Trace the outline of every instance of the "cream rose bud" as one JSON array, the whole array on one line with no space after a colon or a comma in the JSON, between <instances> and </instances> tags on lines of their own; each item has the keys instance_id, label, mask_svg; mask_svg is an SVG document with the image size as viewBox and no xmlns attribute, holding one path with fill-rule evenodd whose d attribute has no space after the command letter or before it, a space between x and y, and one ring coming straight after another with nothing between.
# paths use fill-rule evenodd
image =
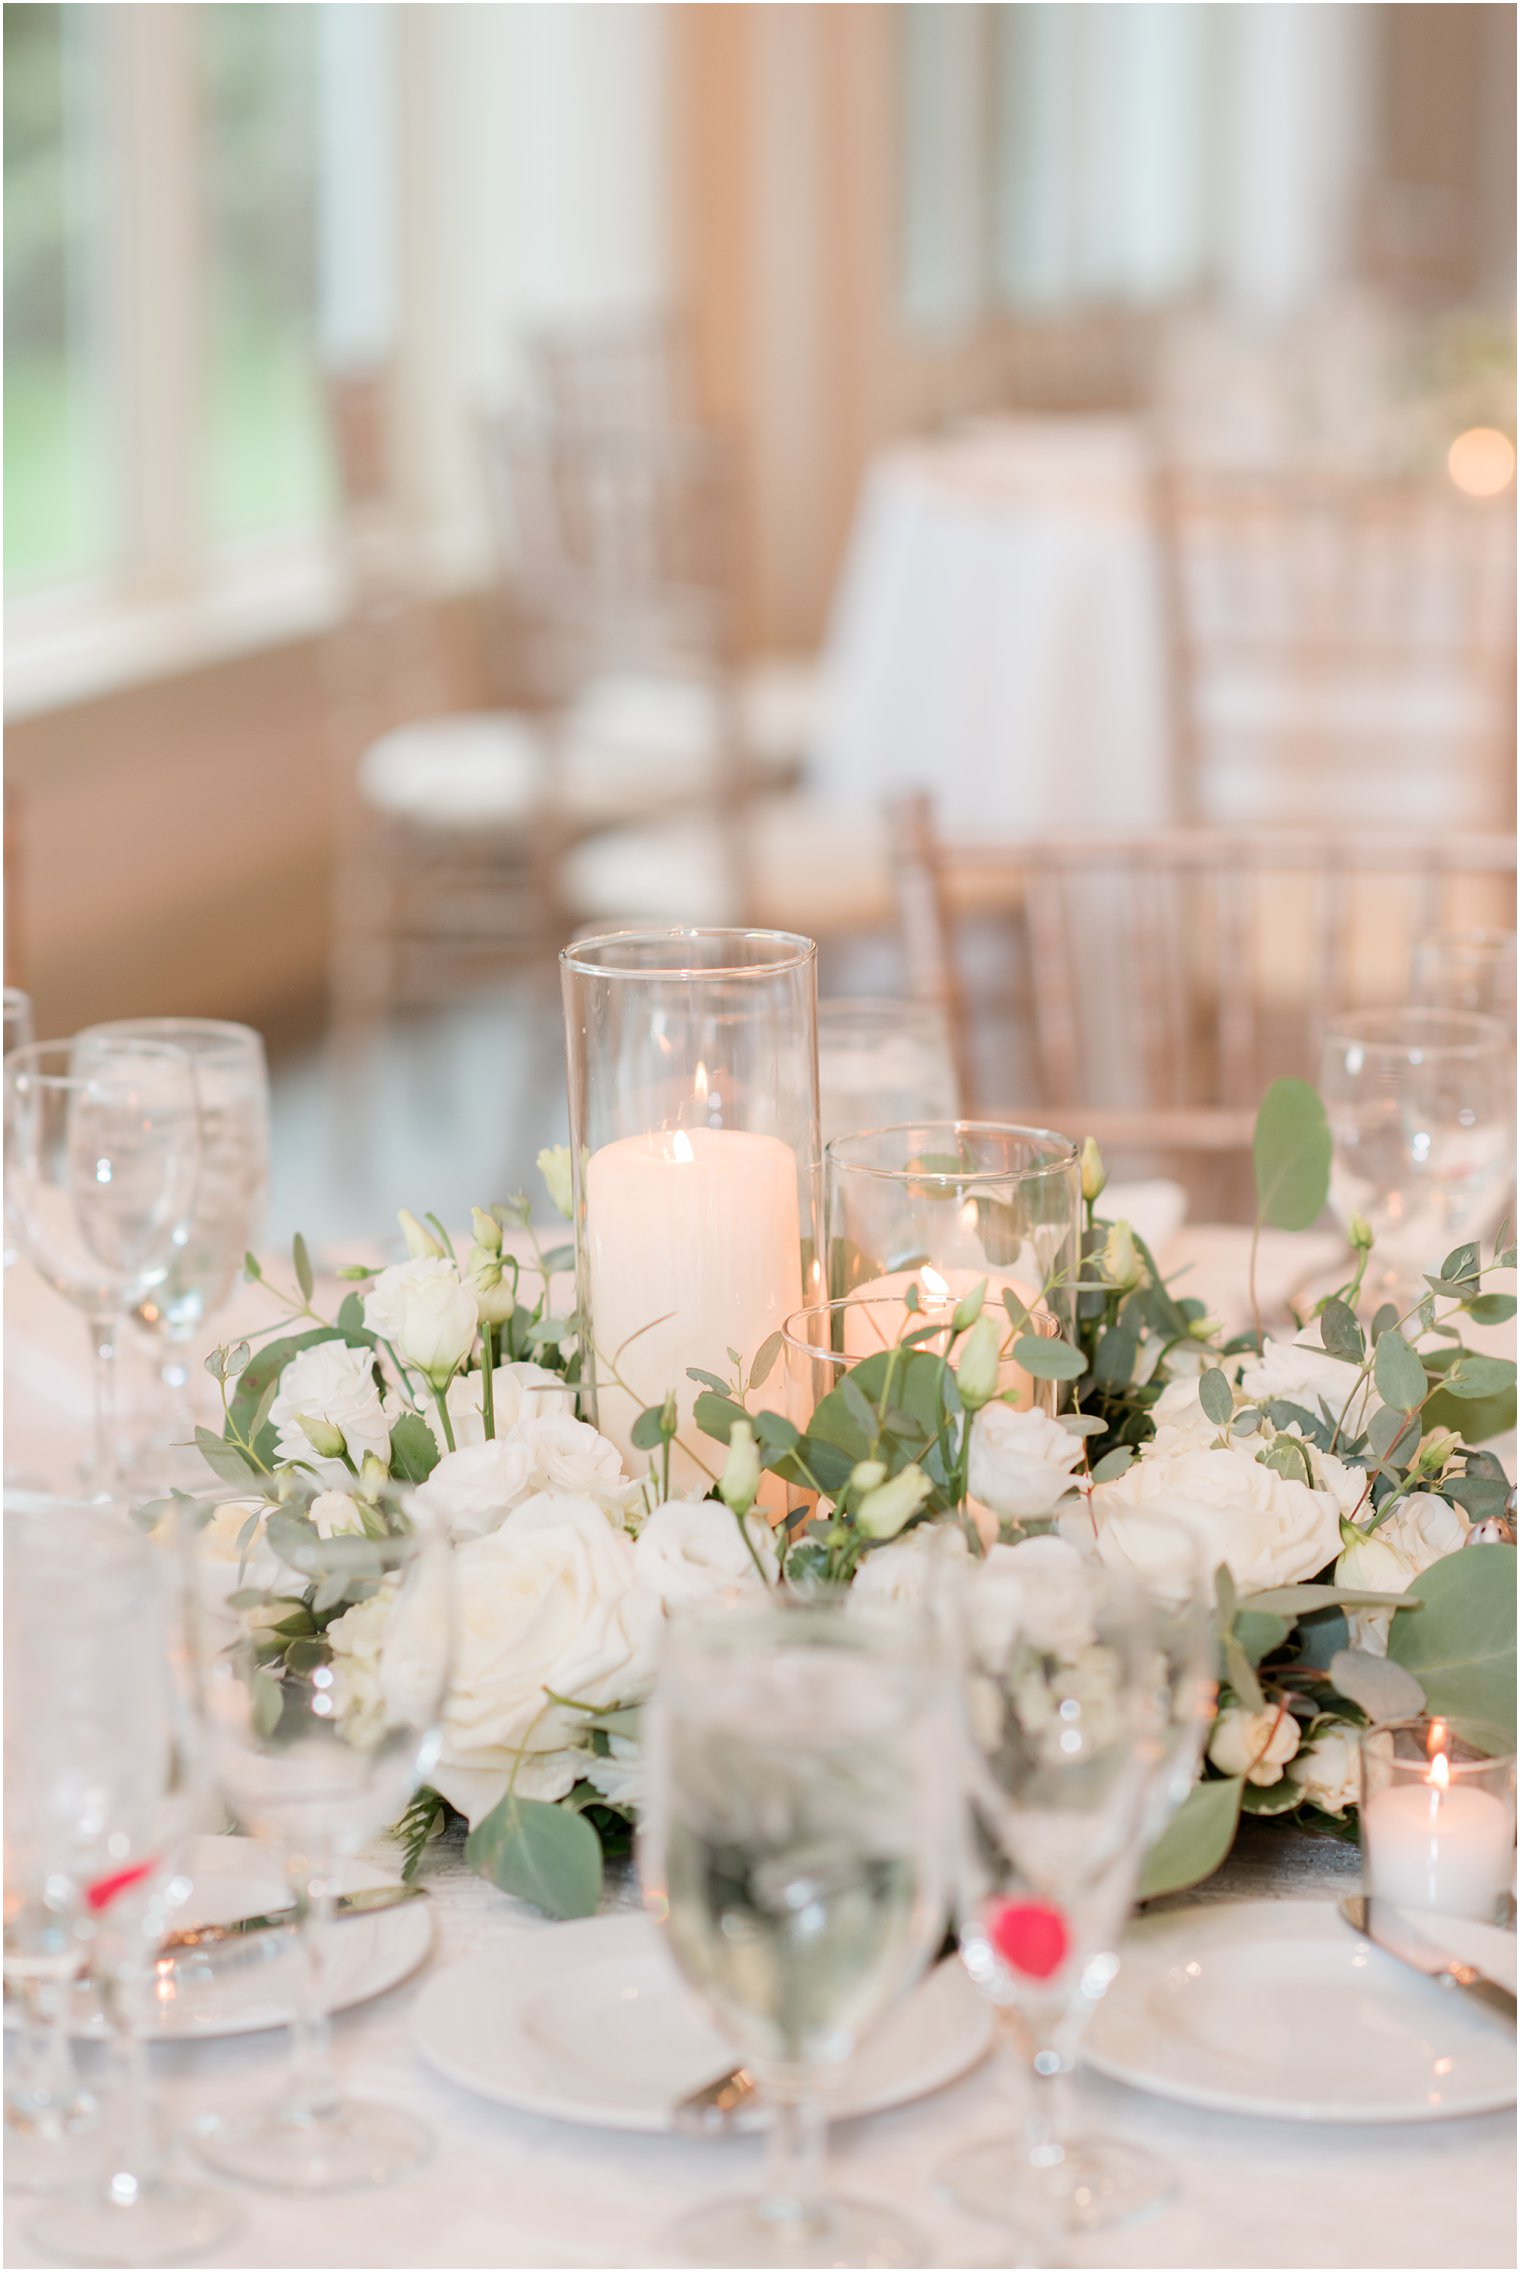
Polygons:
<instances>
[{"instance_id":1,"label":"cream rose bud","mask_svg":"<svg viewBox=\"0 0 1520 2272\"><path fill-rule=\"evenodd\" d=\"M477 1243L469 1251L466 1263L466 1275L474 1293L478 1318L481 1324L499 1325L513 1317L517 1304L515 1274L504 1268L499 1245L493 1247Z\"/></svg>"},{"instance_id":2,"label":"cream rose bud","mask_svg":"<svg viewBox=\"0 0 1520 2272\"><path fill-rule=\"evenodd\" d=\"M1112 1565L1143 1567L1149 1544L1143 1524L1126 1531L1125 1514L1135 1510L1171 1517L1194 1532L1212 1568L1223 1562L1242 1593L1313 1578L1333 1560L1340 1542L1338 1501L1329 1489L1318 1490L1259 1463L1247 1439L1232 1448L1143 1455L1120 1477L1094 1487L1090 1498L1100 1556Z\"/></svg>"},{"instance_id":3,"label":"cream rose bud","mask_svg":"<svg viewBox=\"0 0 1520 2272\"><path fill-rule=\"evenodd\" d=\"M397 1220L410 1256L415 1259L444 1256L445 1250L438 1238L409 1210L404 1208L398 1211Z\"/></svg>"},{"instance_id":4,"label":"cream rose bud","mask_svg":"<svg viewBox=\"0 0 1520 2272\"><path fill-rule=\"evenodd\" d=\"M1100 1197L1106 1185L1107 1176L1100 1149L1095 1139L1088 1135L1082 1147L1080 1166L1082 1196L1085 1201L1093 1203Z\"/></svg>"},{"instance_id":5,"label":"cream rose bud","mask_svg":"<svg viewBox=\"0 0 1520 2272\"><path fill-rule=\"evenodd\" d=\"M268 1417L276 1432L278 1461L318 1464L318 1472L333 1482L346 1473L339 1462L313 1463L312 1446L300 1418L316 1419L339 1431L356 1468L368 1454L389 1462L390 1422L375 1382L373 1354L366 1348L355 1349L336 1337L298 1352L286 1365Z\"/></svg>"},{"instance_id":6,"label":"cream rose bud","mask_svg":"<svg viewBox=\"0 0 1520 2272\"><path fill-rule=\"evenodd\" d=\"M961 1349L955 1369L958 1390L965 1410L974 1412L988 1404L998 1390L1001 1333L996 1319L980 1315L972 1326Z\"/></svg>"},{"instance_id":7,"label":"cream rose bud","mask_svg":"<svg viewBox=\"0 0 1520 2272\"><path fill-rule=\"evenodd\" d=\"M453 1678L444 1715L442 1753L429 1781L474 1823L500 1801L513 1777L521 1795L551 1800L562 1798L586 1767L584 1714L550 1700L552 1695L607 1709L643 1702L651 1683L661 1619L659 1600L636 1583L635 1548L590 1499L534 1497L518 1508L500 1529L462 1545L453 1557L458 1624Z\"/></svg>"},{"instance_id":8,"label":"cream rose bud","mask_svg":"<svg viewBox=\"0 0 1520 2272\"><path fill-rule=\"evenodd\" d=\"M1100 1260L1101 1273L1109 1285L1120 1291L1127 1291L1140 1284L1142 1269L1130 1225L1124 1221L1116 1221L1110 1226Z\"/></svg>"},{"instance_id":9,"label":"cream rose bud","mask_svg":"<svg viewBox=\"0 0 1520 2272\"><path fill-rule=\"evenodd\" d=\"M1017 1410L996 1401L977 1413L972 1428L968 1481L970 1496L1009 1520L1032 1519L1049 1514L1073 1486L1073 1471L1083 1459L1083 1440L1037 1409Z\"/></svg>"},{"instance_id":10,"label":"cream rose bud","mask_svg":"<svg viewBox=\"0 0 1520 2272\"><path fill-rule=\"evenodd\" d=\"M1359 1803L1361 1792L1360 1749L1357 1730L1333 1722L1322 1729L1287 1765L1288 1778L1301 1787L1304 1797L1332 1816L1343 1816L1348 1808Z\"/></svg>"},{"instance_id":11,"label":"cream rose bud","mask_svg":"<svg viewBox=\"0 0 1520 2272\"><path fill-rule=\"evenodd\" d=\"M648 1514L634 1547L637 1582L665 1607L701 1601L739 1587L759 1589L763 1583L774 1583L777 1575L776 1549L768 1524L746 1516L742 1530L739 1517L725 1505L709 1500L667 1500Z\"/></svg>"},{"instance_id":12,"label":"cream rose bud","mask_svg":"<svg viewBox=\"0 0 1520 2272\"><path fill-rule=\"evenodd\" d=\"M1431 1493L1413 1493L1401 1499L1372 1532L1345 1546L1335 1570L1337 1584L1371 1592L1403 1594L1417 1575L1466 1544L1469 1527L1466 1517L1443 1498ZM1373 1654L1386 1654L1393 1610L1348 1609L1346 1615L1353 1645Z\"/></svg>"},{"instance_id":13,"label":"cream rose bud","mask_svg":"<svg viewBox=\"0 0 1520 2272\"><path fill-rule=\"evenodd\" d=\"M351 1494L338 1491L326 1491L318 1495L309 1506L309 1518L321 1537L328 1538L343 1535L364 1535L365 1529L362 1513Z\"/></svg>"},{"instance_id":14,"label":"cream rose bud","mask_svg":"<svg viewBox=\"0 0 1520 2272\"><path fill-rule=\"evenodd\" d=\"M739 1420L734 1423L730 1436L727 1456L718 1488L726 1506L740 1516L746 1515L753 1504L760 1483L761 1465L758 1444L750 1422Z\"/></svg>"},{"instance_id":15,"label":"cream rose bud","mask_svg":"<svg viewBox=\"0 0 1520 2272\"><path fill-rule=\"evenodd\" d=\"M866 1492L856 1508L855 1523L861 1534L872 1539L889 1539L895 1537L929 1497L933 1487L931 1481L916 1465L910 1463L895 1475Z\"/></svg>"},{"instance_id":16,"label":"cream rose bud","mask_svg":"<svg viewBox=\"0 0 1520 2272\"><path fill-rule=\"evenodd\" d=\"M1286 1763L1293 1759L1299 1748L1299 1731L1291 1714L1268 1705L1258 1712L1229 1706L1218 1715L1206 1746L1210 1761L1225 1774L1244 1777L1252 1785L1265 1788L1281 1782Z\"/></svg>"},{"instance_id":17,"label":"cream rose bud","mask_svg":"<svg viewBox=\"0 0 1520 2272\"><path fill-rule=\"evenodd\" d=\"M416 1493L417 1501L445 1525L455 1542L478 1538L499 1528L511 1512L536 1492L532 1447L518 1435L510 1435L445 1454Z\"/></svg>"},{"instance_id":18,"label":"cream rose bud","mask_svg":"<svg viewBox=\"0 0 1520 2272\"><path fill-rule=\"evenodd\" d=\"M475 1291L464 1283L456 1265L445 1257L422 1257L384 1270L364 1300L364 1318L369 1330L393 1346L403 1363L418 1370L436 1391L441 1391L472 1349L478 1326Z\"/></svg>"}]
</instances>

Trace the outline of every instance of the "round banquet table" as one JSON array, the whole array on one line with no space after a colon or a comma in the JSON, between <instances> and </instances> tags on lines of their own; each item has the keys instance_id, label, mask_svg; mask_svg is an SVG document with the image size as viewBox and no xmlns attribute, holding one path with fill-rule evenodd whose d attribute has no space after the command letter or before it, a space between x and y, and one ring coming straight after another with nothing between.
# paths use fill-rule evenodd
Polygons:
<instances>
[{"instance_id":1,"label":"round banquet table","mask_svg":"<svg viewBox=\"0 0 1520 2272\"><path fill-rule=\"evenodd\" d=\"M356 2088L406 2104L434 2128L437 2153L416 2176L381 2192L308 2198L234 2187L243 2216L237 2233L207 2261L227 2266L388 2267L630 2266L660 2263L659 2232L692 2202L757 2181L762 2147L755 2137L715 2143L599 2131L506 2110L444 2080L423 2065L410 2040L411 2010L429 1971L517 1934L552 1933L556 1927L466 1871L458 1842L442 1841L424 1863L434 1923L434 1953L422 1973L335 2021L336 2059ZM1389 2127L1276 2123L1187 2108L1080 2071L1071 2092L1073 2121L1154 2147L1181 2178L1178 2198L1144 2224L1076 2242L1068 2262L1097 2267L1489 2267L1515 2264L1515 2127L1512 2113ZM935 2196L932 2173L950 2150L1012 2118L995 2073L987 2066L913 2106L837 2126L832 2147L836 2174L850 2189L895 2203L925 2234L940 2265L1006 2264L997 2232L955 2214ZM19 1262L6 1279L7 1465L64 1478L87 1432L85 1337L80 1321ZM165 2107L176 2125L209 2106L256 2099L277 2087L287 2046L283 2033L153 2051ZM1262 1835L1238 1847L1225 1870L1189 1900L1287 1894L1332 1899L1355 1879L1355 1853L1335 1841ZM1238 1307L1248 1233L1197 1225L1174 1234L1161 1259L1214 1308ZM1261 1282L1265 1302L1282 1297L1312 1259L1313 1241L1264 1235ZM25 2242L29 2198L5 2198L5 2262L15 2268L44 2262ZM256 1289L241 1290L221 1333L268 1318ZM608 1906L630 1905L637 1897L625 1875L609 1886ZM365 1857L391 1871L396 1852L381 1838Z\"/></svg>"}]
</instances>

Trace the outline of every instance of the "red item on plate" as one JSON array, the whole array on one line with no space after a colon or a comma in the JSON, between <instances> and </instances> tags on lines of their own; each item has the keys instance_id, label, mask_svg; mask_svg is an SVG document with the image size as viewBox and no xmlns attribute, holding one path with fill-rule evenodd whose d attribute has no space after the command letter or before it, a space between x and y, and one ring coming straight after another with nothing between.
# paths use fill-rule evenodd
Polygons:
<instances>
[{"instance_id":1,"label":"red item on plate","mask_svg":"<svg viewBox=\"0 0 1520 2272\"><path fill-rule=\"evenodd\" d=\"M1003 1900L990 1903L987 1914L988 1937L997 1953L1013 1971L1042 1981L1057 1973L1066 1958L1071 1941L1062 1912L1044 1903Z\"/></svg>"}]
</instances>

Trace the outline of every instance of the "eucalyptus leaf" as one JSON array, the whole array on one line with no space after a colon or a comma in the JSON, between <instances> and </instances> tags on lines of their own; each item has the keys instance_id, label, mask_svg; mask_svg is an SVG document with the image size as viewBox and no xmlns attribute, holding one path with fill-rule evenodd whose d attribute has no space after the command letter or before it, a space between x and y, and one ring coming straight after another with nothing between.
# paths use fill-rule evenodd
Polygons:
<instances>
[{"instance_id":1,"label":"eucalyptus leaf","mask_svg":"<svg viewBox=\"0 0 1520 2272\"><path fill-rule=\"evenodd\" d=\"M693 1414L694 1423L700 1431L726 1444L736 1421L750 1418L745 1408L726 1393L705 1391L695 1399Z\"/></svg>"},{"instance_id":2,"label":"eucalyptus leaf","mask_svg":"<svg viewBox=\"0 0 1520 2272\"><path fill-rule=\"evenodd\" d=\"M392 1425L390 1443L390 1464L393 1476L415 1484L425 1481L439 1461L440 1451L431 1429L419 1413L405 1413Z\"/></svg>"},{"instance_id":3,"label":"eucalyptus leaf","mask_svg":"<svg viewBox=\"0 0 1520 2272\"><path fill-rule=\"evenodd\" d=\"M242 1448L203 1426L197 1426L195 1430L196 1446L214 1474L222 1481L246 1486L257 1471Z\"/></svg>"},{"instance_id":4,"label":"eucalyptus leaf","mask_svg":"<svg viewBox=\"0 0 1520 2272\"><path fill-rule=\"evenodd\" d=\"M756 1353L750 1377L749 1387L752 1391L759 1388L770 1375L783 1344L783 1334L776 1330L763 1341Z\"/></svg>"},{"instance_id":5,"label":"eucalyptus leaf","mask_svg":"<svg viewBox=\"0 0 1520 2272\"><path fill-rule=\"evenodd\" d=\"M1442 1558L1412 1580L1406 1600L1419 1606L1393 1622L1388 1655L1419 1680L1429 1712L1447 1719L1461 1736L1491 1755L1515 1749L1516 1633L1516 1547L1496 1544L1465 1548Z\"/></svg>"},{"instance_id":6,"label":"eucalyptus leaf","mask_svg":"<svg viewBox=\"0 0 1520 2272\"><path fill-rule=\"evenodd\" d=\"M664 1440L663 1406L650 1406L637 1414L630 1431L630 1440L633 1448L644 1451L652 1451L658 1448Z\"/></svg>"},{"instance_id":7,"label":"eucalyptus leaf","mask_svg":"<svg viewBox=\"0 0 1520 2272\"><path fill-rule=\"evenodd\" d=\"M1241 1810L1242 1778L1205 1779L1196 1784L1162 1835L1146 1854L1136 1895L1142 1900L1185 1890L1211 1875L1224 1861L1233 1842Z\"/></svg>"},{"instance_id":8,"label":"eucalyptus leaf","mask_svg":"<svg viewBox=\"0 0 1520 2272\"><path fill-rule=\"evenodd\" d=\"M1407 1594L1391 1594L1363 1589L1341 1587L1331 1583L1305 1582L1264 1589L1245 1596L1242 1606L1253 1611L1274 1615L1285 1614L1295 1618L1307 1612L1335 1607L1402 1609L1408 1606L1409 1598Z\"/></svg>"},{"instance_id":9,"label":"eucalyptus leaf","mask_svg":"<svg viewBox=\"0 0 1520 2272\"><path fill-rule=\"evenodd\" d=\"M1016 1340L1012 1353L1015 1361L1035 1378L1061 1381L1075 1379L1087 1371L1087 1359L1065 1339L1022 1334Z\"/></svg>"},{"instance_id":10,"label":"eucalyptus leaf","mask_svg":"<svg viewBox=\"0 0 1520 2272\"><path fill-rule=\"evenodd\" d=\"M1482 1325L1504 1323L1515 1317L1517 1309L1516 1296L1507 1293L1490 1292L1477 1295L1467 1305L1468 1313L1475 1322Z\"/></svg>"},{"instance_id":11,"label":"eucalyptus leaf","mask_svg":"<svg viewBox=\"0 0 1520 2272\"><path fill-rule=\"evenodd\" d=\"M529 1901L553 1918L568 1919L593 1916L599 1903L602 1880L602 1852L596 1832L583 1816L566 1808L509 1794L470 1831L465 1849L467 1864L507 1893Z\"/></svg>"},{"instance_id":12,"label":"eucalyptus leaf","mask_svg":"<svg viewBox=\"0 0 1520 2272\"><path fill-rule=\"evenodd\" d=\"M1512 1361L1463 1351L1446 1374L1442 1386L1444 1392L1465 1400L1482 1398L1513 1390L1516 1378L1516 1367Z\"/></svg>"},{"instance_id":13,"label":"eucalyptus leaf","mask_svg":"<svg viewBox=\"0 0 1520 2272\"><path fill-rule=\"evenodd\" d=\"M1426 1708L1425 1692L1419 1680L1393 1659L1354 1648L1337 1650L1329 1665L1330 1680L1339 1694L1360 1708L1372 1721L1387 1721L1423 1715Z\"/></svg>"},{"instance_id":14,"label":"eucalyptus leaf","mask_svg":"<svg viewBox=\"0 0 1520 2272\"><path fill-rule=\"evenodd\" d=\"M1374 1349L1374 1380L1379 1394L1386 1404L1408 1413L1417 1410L1424 1400L1428 1386L1424 1365L1399 1332L1390 1328L1379 1336Z\"/></svg>"},{"instance_id":15,"label":"eucalyptus leaf","mask_svg":"<svg viewBox=\"0 0 1520 2272\"><path fill-rule=\"evenodd\" d=\"M1264 1700L1254 1667L1232 1630L1226 1630L1221 1636L1221 1648L1223 1676L1241 1704L1249 1711L1257 1712L1263 1709Z\"/></svg>"},{"instance_id":16,"label":"eucalyptus leaf","mask_svg":"<svg viewBox=\"0 0 1520 2272\"><path fill-rule=\"evenodd\" d=\"M1310 1228L1328 1199L1332 1147L1331 1132L1322 1099L1310 1084L1296 1079L1278 1079L1269 1087L1258 1111L1253 1138L1253 1162L1260 1220L1274 1227L1294 1231Z\"/></svg>"},{"instance_id":17,"label":"eucalyptus leaf","mask_svg":"<svg viewBox=\"0 0 1520 2272\"><path fill-rule=\"evenodd\" d=\"M1132 1446L1119 1444L1104 1455L1092 1470L1093 1482L1109 1482L1124 1474L1133 1463L1136 1455Z\"/></svg>"},{"instance_id":18,"label":"eucalyptus leaf","mask_svg":"<svg viewBox=\"0 0 1520 2272\"><path fill-rule=\"evenodd\" d=\"M1332 1296L1324 1304L1320 1312L1321 1337L1324 1349L1330 1354L1359 1364L1365 1355L1365 1345L1362 1330L1353 1311L1344 1301Z\"/></svg>"},{"instance_id":19,"label":"eucalyptus leaf","mask_svg":"<svg viewBox=\"0 0 1520 2272\"><path fill-rule=\"evenodd\" d=\"M1266 1786L1254 1786L1247 1781L1242 1787L1242 1810L1255 1816L1272 1817L1288 1813L1303 1803L1304 1793L1296 1782L1284 1773L1277 1784Z\"/></svg>"},{"instance_id":20,"label":"eucalyptus leaf","mask_svg":"<svg viewBox=\"0 0 1520 2272\"><path fill-rule=\"evenodd\" d=\"M1248 1662L1258 1667L1264 1658L1283 1645L1292 1629L1292 1621L1285 1617L1269 1615L1244 1607L1236 1615L1234 1621L1234 1636Z\"/></svg>"},{"instance_id":21,"label":"eucalyptus leaf","mask_svg":"<svg viewBox=\"0 0 1520 2272\"><path fill-rule=\"evenodd\" d=\"M1212 1367L1203 1371L1199 1379L1198 1392L1199 1401L1206 1416L1217 1425L1222 1425L1230 1419L1233 1409L1233 1392L1226 1376L1220 1368Z\"/></svg>"},{"instance_id":22,"label":"eucalyptus leaf","mask_svg":"<svg viewBox=\"0 0 1520 2272\"><path fill-rule=\"evenodd\" d=\"M297 1282L304 1299L309 1302L313 1293L315 1281L313 1269L305 1240L301 1233L297 1232L292 1241L292 1259Z\"/></svg>"}]
</instances>

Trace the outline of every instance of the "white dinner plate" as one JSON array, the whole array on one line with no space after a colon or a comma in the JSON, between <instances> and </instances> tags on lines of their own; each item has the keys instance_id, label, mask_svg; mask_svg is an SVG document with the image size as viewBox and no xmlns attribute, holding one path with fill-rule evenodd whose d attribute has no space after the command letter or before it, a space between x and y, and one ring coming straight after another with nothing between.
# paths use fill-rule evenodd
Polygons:
<instances>
[{"instance_id":1,"label":"white dinner plate","mask_svg":"<svg viewBox=\"0 0 1520 2272\"><path fill-rule=\"evenodd\" d=\"M202 2040L287 2026L301 1988L302 1955L294 1933L278 1933L211 1952L187 1952L159 1969L153 2038L166 2041ZM408 1976L426 1957L433 1937L429 1901L417 1900L388 1911L335 1923L330 1929L326 1971L332 2010L341 2010L379 1994ZM194 1890L171 1920L176 1928L225 1921L287 1905L291 1896L285 1878L253 1841L239 1836L206 1835L189 1840L185 1861ZM77 2036L100 2039L108 2032L94 1986L85 1980L76 1991L70 2031ZM382 1871L354 1861L337 1872L341 1889L352 1890L395 1882ZM15 2013L8 2001L4 2018L13 2026Z\"/></svg>"},{"instance_id":2,"label":"white dinner plate","mask_svg":"<svg viewBox=\"0 0 1520 2272\"><path fill-rule=\"evenodd\" d=\"M675 2103L733 2065L734 2050L704 2018L683 1985L652 1921L640 1915L614 1915L520 1935L442 1971L428 1983L414 2010L414 2042L425 2059L446 2078L518 2110L623 2131L663 2132ZM939 1965L840 2072L829 2095L830 2114L847 2117L882 2111L941 2088L975 2064L988 2049L991 2017L958 1964Z\"/></svg>"},{"instance_id":3,"label":"white dinner plate","mask_svg":"<svg viewBox=\"0 0 1520 2272\"><path fill-rule=\"evenodd\" d=\"M1316 2122L1399 2122L1474 2114L1515 2104L1516 2039L1502 2018L1420 1976L1351 1930L1331 1902L1271 1900L1203 1906L1140 1920L1125 1937L1120 1974L1094 2017L1083 2051L1089 2066L1130 2085L1191 2104L1256 2116ZM1453 1919L1447 1943L1513 1988L1515 1935ZM1439 1920L1421 1920L1430 1938L1438 1937Z\"/></svg>"}]
</instances>

